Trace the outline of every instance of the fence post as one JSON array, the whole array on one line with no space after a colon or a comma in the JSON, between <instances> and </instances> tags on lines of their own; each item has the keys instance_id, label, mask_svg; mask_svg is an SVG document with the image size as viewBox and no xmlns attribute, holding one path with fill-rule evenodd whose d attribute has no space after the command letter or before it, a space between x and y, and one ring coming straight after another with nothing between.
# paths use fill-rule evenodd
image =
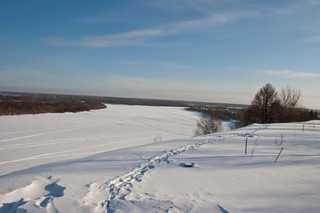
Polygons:
<instances>
[{"instance_id":1,"label":"fence post","mask_svg":"<svg viewBox=\"0 0 320 213\"><path fill-rule=\"evenodd\" d=\"M246 136L245 149L245 155L247 155L247 146L248 138Z\"/></svg>"},{"instance_id":2,"label":"fence post","mask_svg":"<svg viewBox=\"0 0 320 213\"><path fill-rule=\"evenodd\" d=\"M275 163L277 161L280 155L284 148L285 147L282 147L276 159L275 158Z\"/></svg>"}]
</instances>

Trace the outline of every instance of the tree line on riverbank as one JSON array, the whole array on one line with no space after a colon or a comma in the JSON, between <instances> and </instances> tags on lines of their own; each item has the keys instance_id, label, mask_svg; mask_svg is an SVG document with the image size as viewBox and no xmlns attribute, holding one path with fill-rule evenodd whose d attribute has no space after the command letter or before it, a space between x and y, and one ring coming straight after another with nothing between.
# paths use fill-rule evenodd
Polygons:
<instances>
[{"instance_id":1,"label":"tree line on riverbank","mask_svg":"<svg viewBox=\"0 0 320 213\"><path fill-rule=\"evenodd\" d=\"M245 110L241 121L243 125L247 125L253 123L274 123L295 122L299 122L311 120L318 119L317 112L308 109L302 106L301 102L302 96L300 90L293 88L287 87L277 91L275 87L271 84L267 83L256 93L250 105L247 110Z\"/></svg>"},{"instance_id":2,"label":"tree line on riverbank","mask_svg":"<svg viewBox=\"0 0 320 213\"><path fill-rule=\"evenodd\" d=\"M300 90L288 87L283 88L278 92L275 87L269 83L267 83L256 93L251 103L251 105L246 108L226 108L226 109L206 107L207 106L199 106L188 108L188 110L201 112L203 116L197 123L195 131L195 136L213 133L221 130L221 120L232 120L237 124L236 127L246 126L253 123L275 123L296 122L300 122L319 119L317 111L310 110L302 106L301 101L302 96Z\"/></svg>"},{"instance_id":3,"label":"tree line on riverbank","mask_svg":"<svg viewBox=\"0 0 320 213\"><path fill-rule=\"evenodd\" d=\"M106 105L100 102L89 100L87 100L80 96L51 95L47 94L7 94L3 93L5 94L0 94L0 115L13 115L28 114L51 113L78 112L83 111L87 111L106 108Z\"/></svg>"}]
</instances>

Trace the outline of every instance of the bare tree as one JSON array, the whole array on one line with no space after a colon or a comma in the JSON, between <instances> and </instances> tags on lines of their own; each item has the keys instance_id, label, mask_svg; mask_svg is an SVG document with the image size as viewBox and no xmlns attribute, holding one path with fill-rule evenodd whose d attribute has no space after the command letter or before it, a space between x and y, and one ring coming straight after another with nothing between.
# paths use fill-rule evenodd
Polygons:
<instances>
[{"instance_id":1,"label":"bare tree","mask_svg":"<svg viewBox=\"0 0 320 213\"><path fill-rule=\"evenodd\" d=\"M297 89L293 89L289 87L284 88L278 93L272 85L268 83L259 90L254 97L250 105L247 110L245 110L239 123L243 126L253 123L264 123L285 122L304 121L316 118L309 110L305 109L301 106L301 92Z\"/></svg>"},{"instance_id":2,"label":"bare tree","mask_svg":"<svg viewBox=\"0 0 320 213\"><path fill-rule=\"evenodd\" d=\"M262 123L272 122L273 115L274 111L273 111L275 103L277 103L278 98L277 97L277 92L274 86L273 86L269 83L268 83L259 90L252 101L252 109L258 117L257 118L257 122Z\"/></svg>"},{"instance_id":3,"label":"bare tree","mask_svg":"<svg viewBox=\"0 0 320 213\"><path fill-rule=\"evenodd\" d=\"M286 122L290 121L293 114L297 109L301 107L301 92L300 90L288 87L284 88L282 88L279 95L279 99L281 107L281 112L280 116L281 118L281 122Z\"/></svg>"},{"instance_id":4,"label":"bare tree","mask_svg":"<svg viewBox=\"0 0 320 213\"><path fill-rule=\"evenodd\" d=\"M208 134L211 134L222 130L222 125L220 121L210 116L204 116L197 122L197 126L195 131L194 134L196 136Z\"/></svg>"}]
</instances>

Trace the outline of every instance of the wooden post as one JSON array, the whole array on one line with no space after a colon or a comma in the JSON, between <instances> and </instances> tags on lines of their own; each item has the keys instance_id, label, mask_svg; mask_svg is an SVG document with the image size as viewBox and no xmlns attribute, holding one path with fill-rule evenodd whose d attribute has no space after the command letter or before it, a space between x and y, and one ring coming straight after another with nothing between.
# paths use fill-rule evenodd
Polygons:
<instances>
[{"instance_id":1,"label":"wooden post","mask_svg":"<svg viewBox=\"0 0 320 213\"><path fill-rule=\"evenodd\" d=\"M247 155L247 146L248 138L246 136L245 149L245 155Z\"/></svg>"},{"instance_id":2,"label":"wooden post","mask_svg":"<svg viewBox=\"0 0 320 213\"><path fill-rule=\"evenodd\" d=\"M280 155L284 148L283 146L279 153L276 159L275 158L275 163L277 161Z\"/></svg>"}]
</instances>

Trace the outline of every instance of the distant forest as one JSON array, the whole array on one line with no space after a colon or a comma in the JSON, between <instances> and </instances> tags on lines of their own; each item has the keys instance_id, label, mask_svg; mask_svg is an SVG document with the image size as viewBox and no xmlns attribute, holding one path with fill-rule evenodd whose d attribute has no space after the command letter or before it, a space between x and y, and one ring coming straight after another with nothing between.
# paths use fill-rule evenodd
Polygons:
<instances>
[{"instance_id":1,"label":"distant forest","mask_svg":"<svg viewBox=\"0 0 320 213\"><path fill-rule=\"evenodd\" d=\"M13 115L28 114L51 113L78 112L83 111L87 111L106 108L106 105L100 102L94 100L86 99L80 96L53 95L47 94L40 94L18 93L0 93L0 115Z\"/></svg>"},{"instance_id":2,"label":"distant forest","mask_svg":"<svg viewBox=\"0 0 320 213\"><path fill-rule=\"evenodd\" d=\"M69 95L47 94L24 93L10 92L0 92L0 115L11 115L28 114L51 113L76 112L107 108L105 104L118 104L133 105L156 106L186 107L205 106L216 108L227 108L231 107L240 108L245 108L249 106L238 104L212 103L200 102L169 100L152 99L132 98L109 97L97 96L87 96Z\"/></svg>"}]
</instances>

